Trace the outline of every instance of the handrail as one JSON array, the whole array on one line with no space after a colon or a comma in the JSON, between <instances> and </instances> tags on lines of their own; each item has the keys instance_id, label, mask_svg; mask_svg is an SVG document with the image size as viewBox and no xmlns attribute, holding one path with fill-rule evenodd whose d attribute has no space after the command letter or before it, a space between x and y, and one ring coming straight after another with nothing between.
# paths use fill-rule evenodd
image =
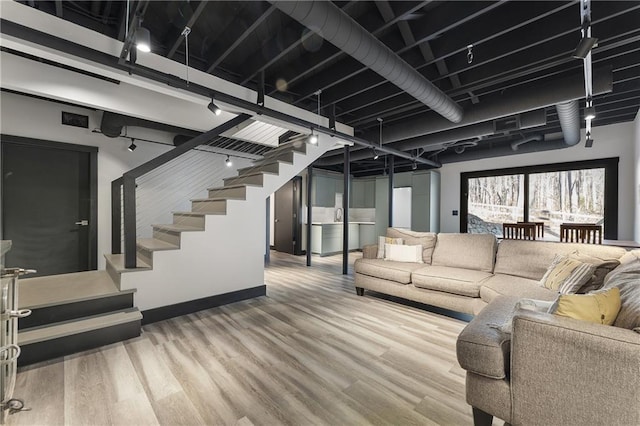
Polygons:
<instances>
[{"instance_id":1,"label":"handrail","mask_svg":"<svg viewBox=\"0 0 640 426\"><path fill-rule=\"evenodd\" d=\"M125 268L137 268L136 243L136 179L180 156L196 147L205 143L249 119L251 115L241 114L236 117L209 131L195 137L183 144L168 151L125 173L119 178L112 181L112 195L111 199L112 209L112 254L122 254L121 238L122 226L124 223L124 244ZM120 213L123 209L123 221Z\"/></svg>"}]
</instances>

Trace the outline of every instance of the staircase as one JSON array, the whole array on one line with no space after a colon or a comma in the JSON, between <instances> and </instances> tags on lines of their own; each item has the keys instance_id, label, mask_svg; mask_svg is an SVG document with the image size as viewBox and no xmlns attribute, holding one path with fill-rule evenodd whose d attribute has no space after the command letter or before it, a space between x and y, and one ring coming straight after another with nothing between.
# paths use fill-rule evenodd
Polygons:
<instances>
[{"instance_id":1,"label":"staircase","mask_svg":"<svg viewBox=\"0 0 640 426\"><path fill-rule=\"evenodd\" d=\"M265 294L264 265L266 198L318 158L335 143L330 137L322 135L317 146L299 142L288 142L271 151L252 166L238 170L238 176L225 179L223 187L208 188L208 198L192 200L192 211L173 213L173 223L153 225L153 237L137 240L137 269L125 269L123 255L105 255L107 263L106 271L95 271L22 280L21 308L32 308L33 315L20 321L19 338L23 351L19 361L23 365L139 336L141 324L152 322L215 306ZM29 286L37 294L52 294L51 289L66 288L45 303L27 295ZM83 281L92 284L85 286L68 284Z\"/></svg>"}]
</instances>

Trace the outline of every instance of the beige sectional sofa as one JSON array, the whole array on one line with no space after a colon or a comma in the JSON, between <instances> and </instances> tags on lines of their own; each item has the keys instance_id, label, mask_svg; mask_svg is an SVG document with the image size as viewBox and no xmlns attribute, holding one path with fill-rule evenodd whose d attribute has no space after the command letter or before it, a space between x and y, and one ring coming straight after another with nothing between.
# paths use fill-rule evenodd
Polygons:
<instances>
[{"instance_id":1,"label":"beige sectional sofa","mask_svg":"<svg viewBox=\"0 0 640 426\"><path fill-rule=\"evenodd\" d=\"M558 293L543 288L538 283L557 254L567 255L575 252L604 259L620 259L627 251L622 248L596 245L514 240L503 240L499 245L494 235L486 234L424 233L388 227L386 236L392 238L403 238L404 244L411 245L421 244L423 248L423 263L397 262L376 258L378 246L368 246L363 249L363 257L355 262L355 284L358 295L364 294L364 290L370 290L459 312L475 315L498 296L514 296L552 301Z\"/></svg>"}]
</instances>

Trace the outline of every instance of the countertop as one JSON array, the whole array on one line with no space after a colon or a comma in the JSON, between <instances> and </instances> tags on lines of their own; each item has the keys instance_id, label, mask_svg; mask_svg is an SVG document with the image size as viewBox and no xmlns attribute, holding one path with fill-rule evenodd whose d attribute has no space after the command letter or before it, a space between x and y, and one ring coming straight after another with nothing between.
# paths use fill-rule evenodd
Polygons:
<instances>
[{"instance_id":1,"label":"countertop","mask_svg":"<svg viewBox=\"0 0 640 426\"><path fill-rule=\"evenodd\" d=\"M345 222L312 222L312 225L341 225ZM375 222L362 222L350 221L349 224L358 224L371 225L375 225Z\"/></svg>"}]
</instances>

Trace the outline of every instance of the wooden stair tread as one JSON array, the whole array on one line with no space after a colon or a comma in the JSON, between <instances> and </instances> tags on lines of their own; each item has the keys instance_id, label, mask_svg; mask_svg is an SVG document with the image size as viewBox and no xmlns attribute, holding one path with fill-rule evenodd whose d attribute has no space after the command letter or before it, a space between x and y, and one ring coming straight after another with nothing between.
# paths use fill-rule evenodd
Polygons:
<instances>
[{"instance_id":1,"label":"wooden stair tread","mask_svg":"<svg viewBox=\"0 0 640 426\"><path fill-rule=\"evenodd\" d=\"M206 198L192 199L189 201L205 201L218 202L232 200L238 200L243 201L246 199L243 197L215 197L213 198Z\"/></svg>"},{"instance_id":2,"label":"wooden stair tread","mask_svg":"<svg viewBox=\"0 0 640 426\"><path fill-rule=\"evenodd\" d=\"M171 213L175 215L193 216L197 216L202 217L207 215L208 213L203 212L185 211L175 211Z\"/></svg>"},{"instance_id":3,"label":"wooden stair tread","mask_svg":"<svg viewBox=\"0 0 640 426\"><path fill-rule=\"evenodd\" d=\"M172 232L195 232L202 231L205 229L192 226L183 225L177 224L155 224L151 226L155 229L167 231Z\"/></svg>"},{"instance_id":4,"label":"wooden stair tread","mask_svg":"<svg viewBox=\"0 0 640 426\"><path fill-rule=\"evenodd\" d=\"M258 171L258 172L243 174L222 179L225 181L240 178L250 177L263 175L267 174L268 175L277 175L279 174L275 172L265 171ZM224 188L228 188L230 187L226 187Z\"/></svg>"},{"instance_id":5,"label":"wooden stair tread","mask_svg":"<svg viewBox=\"0 0 640 426\"><path fill-rule=\"evenodd\" d=\"M171 244L167 242L158 239L152 238L137 239L137 246L149 251L153 251L174 250L179 249L179 246Z\"/></svg>"},{"instance_id":6,"label":"wooden stair tread","mask_svg":"<svg viewBox=\"0 0 640 426\"><path fill-rule=\"evenodd\" d=\"M137 268L124 268L124 254L105 254L104 256L109 264L112 266L115 271L119 273L126 272L130 272L148 270L152 270L151 266L149 265L138 257L137 260Z\"/></svg>"},{"instance_id":7,"label":"wooden stair tread","mask_svg":"<svg viewBox=\"0 0 640 426\"><path fill-rule=\"evenodd\" d=\"M142 319L142 315L136 307L129 310L100 315L74 320L57 323L48 326L36 327L29 329L21 330L18 334L19 345L26 345L81 333L113 326L134 321L138 321Z\"/></svg>"},{"instance_id":8,"label":"wooden stair tread","mask_svg":"<svg viewBox=\"0 0 640 426\"><path fill-rule=\"evenodd\" d=\"M240 184L236 184L227 186L216 187L212 187L206 189L209 191L218 190L223 190L235 189L239 188L252 186L253 187L261 187L261 185L248 183L244 183Z\"/></svg>"},{"instance_id":9,"label":"wooden stair tread","mask_svg":"<svg viewBox=\"0 0 640 426\"><path fill-rule=\"evenodd\" d=\"M103 271L90 271L22 279L19 280L19 308L38 308L53 305L67 303L98 298L134 291L136 290L120 291L107 272Z\"/></svg>"}]
</instances>

